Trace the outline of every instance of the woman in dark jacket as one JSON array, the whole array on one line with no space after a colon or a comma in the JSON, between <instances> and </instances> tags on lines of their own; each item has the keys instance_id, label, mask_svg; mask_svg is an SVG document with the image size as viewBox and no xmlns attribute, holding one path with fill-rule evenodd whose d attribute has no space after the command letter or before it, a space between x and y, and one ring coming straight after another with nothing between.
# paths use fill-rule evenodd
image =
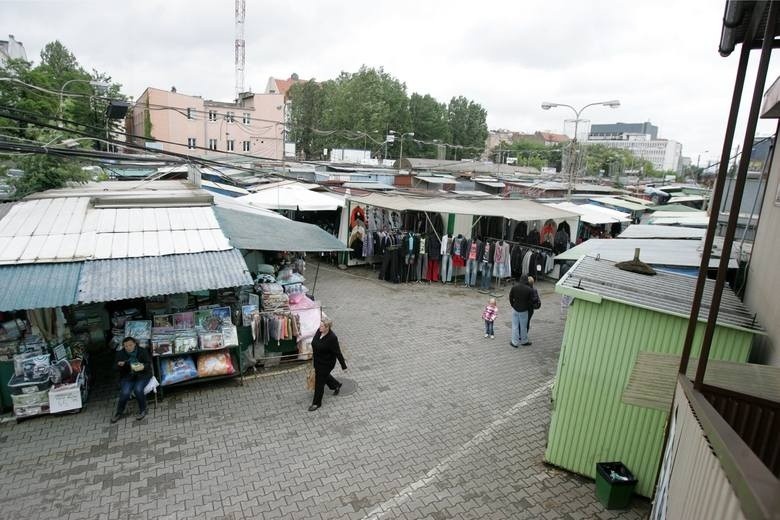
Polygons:
<instances>
[{"instance_id":1,"label":"woman in dark jacket","mask_svg":"<svg viewBox=\"0 0 780 520\"><path fill-rule=\"evenodd\" d=\"M334 391L334 395L338 395L342 384L330 374L334 368L337 360L340 364L342 370L348 370L340 348L338 338L332 330L332 320L323 318L319 327L312 340L313 362L315 373L315 390L312 404L307 410L315 412L322 404L325 384Z\"/></svg>"},{"instance_id":2,"label":"woman in dark jacket","mask_svg":"<svg viewBox=\"0 0 780 520\"><path fill-rule=\"evenodd\" d=\"M117 422L123 415L130 396L134 393L140 410L135 420L141 420L146 416L147 408L144 390L152 376L152 362L146 349L138 347L137 341L131 337L126 337L122 342L122 349L116 353L115 364L120 376L120 394L116 412L111 419L111 423Z\"/></svg>"}]
</instances>

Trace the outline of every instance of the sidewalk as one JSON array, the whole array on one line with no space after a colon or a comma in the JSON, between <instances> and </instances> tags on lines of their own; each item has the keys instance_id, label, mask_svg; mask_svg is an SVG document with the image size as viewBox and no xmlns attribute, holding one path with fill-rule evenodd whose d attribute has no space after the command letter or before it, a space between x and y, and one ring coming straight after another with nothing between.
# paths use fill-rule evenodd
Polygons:
<instances>
[{"instance_id":1,"label":"sidewalk","mask_svg":"<svg viewBox=\"0 0 780 520\"><path fill-rule=\"evenodd\" d=\"M554 376L563 328L559 304L551 283L539 283L543 304L532 320L530 347L509 347L510 316L506 289L500 298L495 340L484 339L480 315L487 298L475 290L437 284L395 285L380 281L368 268L354 268L344 271L322 264L314 293L332 319L350 366L345 374L337 367L333 374L356 388L334 398L327 389L321 410L306 412L312 395L305 391L302 365L247 378L243 387L234 381L170 391L143 423L128 419L109 425L115 396L113 387L97 393L80 414L0 424L0 518L298 518L302 519L487 518L644 518L650 510L647 500L635 499L629 512L605 511L595 497L595 483L541 463L550 415L549 387ZM310 266L306 277L313 281L316 264Z\"/></svg>"}]
</instances>

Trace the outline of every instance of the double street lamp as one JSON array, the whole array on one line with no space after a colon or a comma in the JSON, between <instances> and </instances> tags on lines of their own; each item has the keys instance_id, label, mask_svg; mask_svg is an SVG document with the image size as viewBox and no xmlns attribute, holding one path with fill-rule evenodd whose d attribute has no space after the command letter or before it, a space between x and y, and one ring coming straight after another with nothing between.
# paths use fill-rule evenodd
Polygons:
<instances>
[{"instance_id":1,"label":"double street lamp","mask_svg":"<svg viewBox=\"0 0 780 520\"><path fill-rule=\"evenodd\" d=\"M570 105L561 103L543 102L540 107L544 110L548 110L555 107L565 107L571 109L575 114L575 125L574 136L570 148L570 157L567 165L568 173L568 178L567 199L570 199L574 180L575 168L575 154L577 145L578 125L581 119L580 116L585 109L592 106L606 106L614 109L620 106L620 100L611 100L607 101L590 103L582 106L579 110Z\"/></svg>"}]
</instances>

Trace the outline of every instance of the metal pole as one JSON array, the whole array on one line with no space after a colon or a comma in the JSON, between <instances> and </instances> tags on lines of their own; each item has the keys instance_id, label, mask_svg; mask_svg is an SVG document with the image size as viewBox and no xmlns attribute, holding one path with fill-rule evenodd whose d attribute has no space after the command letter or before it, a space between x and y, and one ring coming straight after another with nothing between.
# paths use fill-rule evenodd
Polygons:
<instances>
[{"instance_id":1,"label":"metal pole","mask_svg":"<svg viewBox=\"0 0 780 520\"><path fill-rule=\"evenodd\" d=\"M399 157L399 161L398 170L400 174L401 169L401 165L403 150L403 143L404 135L406 135L402 133L401 135L400 150Z\"/></svg>"},{"instance_id":2,"label":"metal pole","mask_svg":"<svg viewBox=\"0 0 780 520\"><path fill-rule=\"evenodd\" d=\"M740 56L731 104L718 172L713 189L709 221L702 252L696 287L693 298L687 331L683 346L679 368L679 373L686 374L693 341L697 327L703 293L707 278L712 247L717 226L718 214L729 165L729 157L734 137L745 80L750 51L749 46L743 45Z\"/></svg>"},{"instance_id":3,"label":"metal pole","mask_svg":"<svg viewBox=\"0 0 780 520\"><path fill-rule=\"evenodd\" d=\"M710 349L720 305L734 238L739 217L739 211L746 182L750 158L750 153L743 153L740 159L737 175L721 258L710 310L700 353L694 385L695 390L701 391L706 370ZM767 73L773 45L778 6L777 2L770 2L767 22L763 38L760 57L743 145L743 150L751 150L755 135Z\"/></svg>"}]
</instances>

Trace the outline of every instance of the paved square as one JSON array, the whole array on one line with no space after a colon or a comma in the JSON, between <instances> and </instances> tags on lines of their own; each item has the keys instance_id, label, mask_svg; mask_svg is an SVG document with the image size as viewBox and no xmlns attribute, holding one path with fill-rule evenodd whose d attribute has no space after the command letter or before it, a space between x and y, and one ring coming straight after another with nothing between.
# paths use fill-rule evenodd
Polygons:
<instances>
[{"instance_id":1,"label":"paved square","mask_svg":"<svg viewBox=\"0 0 780 520\"><path fill-rule=\"evenodd\" d=\"M335 397L327 389L321 410L306 412L312 395L305 391L301 365L245 379L243 387L235 381L172 390L141 423L128 419L109 425L117 390L105 376L83 413L0 424L0 518L92 519L97 518L181 518L402 519L644 518L650 509L647 501L635 499L629 512L605 511L595 497L593 482L542 464L550 413L550 392L563 330L559 301L550 282L539 284L543 305L531 322L532 347L509 347L510 319L507 287L500 298L495 340L483 338L481 315L487 297L472 289L423 284L395 285L379 281L370 269L339 270L322 265L315 290L342 343L350 370L344 374L337 367L333 376L355 381L356 391Z\"/></svg>"}]
</instances>

